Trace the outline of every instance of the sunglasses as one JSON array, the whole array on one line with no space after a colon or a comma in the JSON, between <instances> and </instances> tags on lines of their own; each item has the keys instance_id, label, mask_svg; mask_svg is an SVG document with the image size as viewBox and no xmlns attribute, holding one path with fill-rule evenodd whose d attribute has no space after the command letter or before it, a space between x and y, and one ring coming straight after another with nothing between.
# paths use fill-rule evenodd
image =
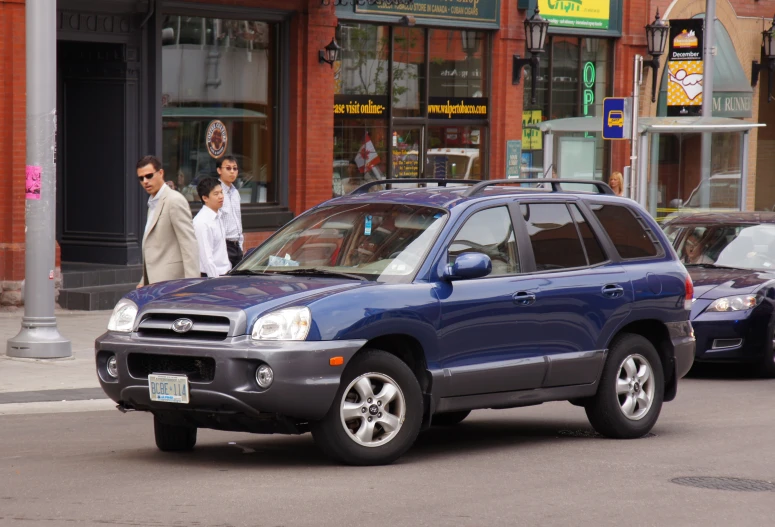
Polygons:
<instances>
[{"instance_id":1,"label":"sunglasses","mask_svg":"<svg viewBox=\"0 0 775 527\"><path fill-rule=\"evenodd\" d=\"M230 166L225 166L227 167L221 167L222 170L231 171L238 171L238 169L235 165L234 167Z\"/></svg>"},{"instance_id":2,"label":"sunglasses","mask_svg":"<svg viewBox=\"0 0 775 527\"><path fill-rule=\"evenodd\" d=\"M158 172L153 172L153 173L145 175L138 176L138 180L141 184L144 180L150 181L157 173Z\"/></svg>"}]
</instances>

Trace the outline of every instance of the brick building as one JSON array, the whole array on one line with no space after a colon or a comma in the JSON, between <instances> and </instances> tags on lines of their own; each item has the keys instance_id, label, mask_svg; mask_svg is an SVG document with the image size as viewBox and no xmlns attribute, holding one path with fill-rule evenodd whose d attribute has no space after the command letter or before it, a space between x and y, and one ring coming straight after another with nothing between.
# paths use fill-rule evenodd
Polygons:
<instances>
[{"instance_id":1,"label":"brick building","mask_svg":"<svg viewBox=\"0 0 775 527\"><path fill-rule=\"evenodd\" d=\"M381 177L528 177L551 172L542 160L542 136L520 124L569 117L601 118L603 98L630 95L634 53L645 54L645 30L658 7L665 18L691 18L704 12L704 0L591 0L579 3L550 0L414 0L413 5L344 0L58 0L57 264L62 270L61 305L77 308L110 308L118 295L132 285L141 262L140 245L148 198L134 180L134 164L141 155L152 152L162 157L167 183L188 198L195 212L199 205L193 188L199 179L214 174L215 160L204 138L217 121L226 132L226 152L238 157L246 246L256 246L295 215L362 182ZM9 177L11 196L0 205L0 281L5 285L1 304L15 303L24 273L25 55L24 0L0 0L0 147L4 153L0 168ZM752 60L758 60L764 19L775 15L772 2L718 0L718 13L749 86ZM557 147L553 163L561 176L606 178L629 161L627 142L612 144L588 132L567 139L566 155L574 148L591 159L591 166L573 171ZM525 55L523 20L537 5L552 24L537 80L536 104L531 103L531 69L525 68L520 85L512 84L512 55ZM775 132L767 128L754 137L745 201L750 208L766 206L775 199L775 188L757 164L767 167ZM773 123L773 110L759 99L768 87L765 71L757 88L742 96L742 109L732 117ZM661 144L666 172L689 173L683 165L668 166L690 143L676 147L668 140ZM641 93L641 115L659 115L659 104L650 104L651 73L647 71ZM334 37L343 50L333 65L319 61L319 54ZM680 188L684 195L692 184L687 176L678 186L668 174L664 193ZM664 61L660 70L660 93L665 90Z\"/></svg>"}]
</instances>

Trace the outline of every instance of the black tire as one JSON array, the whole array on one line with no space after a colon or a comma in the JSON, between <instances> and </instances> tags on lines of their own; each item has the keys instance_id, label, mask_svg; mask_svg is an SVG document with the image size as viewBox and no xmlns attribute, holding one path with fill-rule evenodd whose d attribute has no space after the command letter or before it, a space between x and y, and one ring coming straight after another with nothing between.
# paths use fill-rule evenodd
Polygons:
<instances>
[{"instance_id":1,"label":"black tire","mask_svg":"<svg viewBox=\"0 0 775 527\"><path fill-rule=\"evenodd\" d=\"M189 451L193 449L196 443L197 437L197 428L195 427L172 425L160 421L158 417L154 416L154 431L156 444L160 451L169 452L178 452Z\"/></svg>"},{"instance_id":2,"label":"black tire","mask_svg":"<svg viewBox=\"0 0 775 527\"><path fill-rule=\"evenodd\" d=\"M444 413L434 414L431 422L432 426L453 426L458 424L464 420L472 411L468 410L466 411L461 411Z\"/></svg>"},{"instance_id":3,"label":"black tire","mask_svg":"<svg viewBox=\"0 0 775 527\"><path fill-rule=\"evenodd\" d=\"M412 370L399 358L381 350L367 349L362 351L352 359L344 371L333 403L326 416L321 420L310 424L313 437L320 448L330 457L345 464L365 466L390 464L406 452L414 443L419 433L423 416L423 399L419 384ZM349 404L361 404L369 409L361 415L370 416L374 405L364 401L360 401L355 389L348 390L351 383L360 377L368 374L385 377L392 381L403 396L403 405L398 402L398 397L384 407L388 409L390 414L403 406L404 421L396 429L395 435L384 443L373 446L364 446L352 436L354 432L346 430L340 411L346 398L350 398ZM389 433L374 416L374 438L387 437ZM369 377L373 391L376 403L382 388L378 386L379 380L372 382L377 377ZM359 429L366 424L362 417L348 421L349 425Z\"/></svg>"},{"instance_id":4,"label":"black tire","mask_svg":"<svg viewBox=\"0 0 775 527\"><path fill-rule=\"evenodd\" d=\"M764 378L775 378L775 341L775 326L771 326L768 330L767 336L767 340L765 343L765 352L761 361L757 366L757 374Z\"/></svg>"},{"instance_id":5,"label":"black tire","mask_svg":"<svg viewBox=\"0 0 775 527\"><path fill-rule=\"evenodd\" d=\"M639 335L631 334L621 334L614 339L601 376L597 394L591 398L585 408L588 419L597 432L607 437L619 439L632 439L642 437L650 431L656 422L661 410L664 394L664 374L660 358L651 342ZM637 382L637 386L630 385L631 389L636 391L619 395L616 390L621 370L626 378L627 373L623 370L625 360L631 357L639 364L648 363L651 369L653 385L644 384L643 390ZM646 388L652 391L651 405L642 407L637 403L633 409L636 413L649 408L643 415L636 419L626 418L623 406L631 393L648 394Z\"/></svg>"}]
</instances>

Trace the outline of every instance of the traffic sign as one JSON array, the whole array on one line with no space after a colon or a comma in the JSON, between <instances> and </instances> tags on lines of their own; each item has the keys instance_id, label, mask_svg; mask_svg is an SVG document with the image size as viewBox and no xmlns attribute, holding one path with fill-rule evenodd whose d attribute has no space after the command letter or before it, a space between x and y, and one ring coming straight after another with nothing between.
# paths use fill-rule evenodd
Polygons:
<instances>
[{"instance_id":1,"label":"traffic sign","mask_svg":"<svg viewBox=\"0 0 775 527\"><path fill-rule=\"evenodd\" d=\"M603 138L610 140L622 140L629 139L631 135L631 120L629 98L614 98L610 97L604 99L603 110Z\"/></svg>"}]
</instances>

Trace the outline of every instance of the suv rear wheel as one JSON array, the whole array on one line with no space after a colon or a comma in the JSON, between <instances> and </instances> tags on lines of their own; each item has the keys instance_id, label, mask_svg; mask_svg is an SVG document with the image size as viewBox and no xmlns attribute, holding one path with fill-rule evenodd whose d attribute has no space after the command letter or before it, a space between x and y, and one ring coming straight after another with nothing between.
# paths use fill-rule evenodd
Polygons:
<instances>
[{"instance_id":1,"label":"suv rear wheel","mask_svg":"<svg viewBox=\"0 0 775 527\"><path fill-rule=\"evenodd\" d=\"M663 401L664 391L664 376L660 358L651 342L639 335L631 334L622 334L614 340L604 367L597 394L589 400L585 408L589 421L597 432L611 438L629 439L641 437L649 432L657 421Z\"/></svg>"},{"instance_id":2,"label":"suv rear wheel","mask_svg":"<svg viewBox=\"0 0 775 527\"><path fill-rule=\"evenodd\" d=\"M352 359L343 373L339 389L330 410L322 420L310 425L316 442L326 454L335 459L351 465L379 465L392 463L412 446L419 434L423 413L423 404L420 386L411 369L401 360L395 356L381 350L365 350Z\"/></svg>"}]
</instances>

